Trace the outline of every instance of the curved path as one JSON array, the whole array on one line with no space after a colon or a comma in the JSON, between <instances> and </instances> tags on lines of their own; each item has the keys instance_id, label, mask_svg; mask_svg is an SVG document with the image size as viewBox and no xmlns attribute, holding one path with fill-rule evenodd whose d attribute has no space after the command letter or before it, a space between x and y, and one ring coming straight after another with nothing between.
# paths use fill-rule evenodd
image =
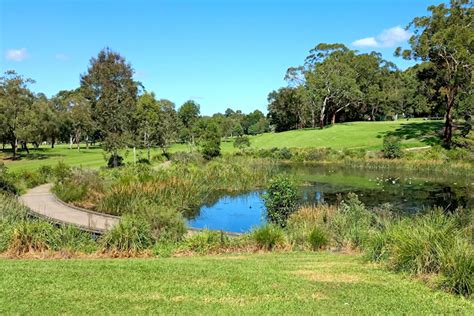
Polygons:
<instances>
[{"instance_id":1,"label":"curved path","mask_svg":"<svg viewBox=\"0 0 474 316\"><path fill-rule=\"evenodd\" d=\"M51 193L52 184L44 184L29 190L25 194L20 197L20 201L33 212L38 215L52 221L65 224L71 224L88 231L98 233L102 233L114 225L119 222L119 217L105 214L98 213L83 209L71 206L57 199L55 195Z\"/></svg>"}]
</instances>

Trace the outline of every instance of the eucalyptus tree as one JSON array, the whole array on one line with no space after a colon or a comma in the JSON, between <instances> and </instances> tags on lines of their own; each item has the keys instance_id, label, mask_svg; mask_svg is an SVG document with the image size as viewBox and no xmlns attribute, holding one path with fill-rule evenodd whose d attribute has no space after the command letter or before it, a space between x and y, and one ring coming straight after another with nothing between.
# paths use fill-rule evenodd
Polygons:
<instances>
[{"instance_id":1,"label":"eucalyptus tree","mask_svg":"<svg viewBox=\"0 0 474 316\"><path fill-rule=\"evenodd\" d=\"M1 133L5 139L11 144L14 159L17 158L17 151L19 140L23 143L27 149L26 145L29 126L31 122L29 120L34 100L34 96L28 86L34 82L32 79L24 77L9 69L0 79L0 125Z\"/></svg>"},{"instance_id":2,"label":"eucalyptus tree","mask_svg":"<svg viewBox=\"0 0 474 316\"><path fill-rule=\"evenodd\" d=\"M307 69L305 73L306 79L306 84L308 88L314 91L321 101L319 110L320 116L319 120L321 129L323 128L330 115L330 122L334 124L339 113L351 106L357 106L361 97L361 93L357 84L357 73L353 67L353 63L356 53L342 44L325 44L323 43L318 45L310 51L310 55L306 59L305 64Z\"/></svg>"},{"instance_id":3,"label":"eucalyptus tree","mask_svg":"<svg viewBox=\"0 0 474 316\"><path fill-rule=\"evenodd\" d=\"M458 97L463 91L471 89L473 81L474 45L473 3L469 0L451 0L448 6L444 4L429 6L428 10L432 13L428 16L417 17L406 27L414 32L409 41L411 49L403 50L397 47L396 54L408 59L420 60L428 63L432 70L432 80L435 84L436 89L442 94L445 100L445 123L443 135L444 144L449 148L453 134L453 114L459 104Z\"/></svg>"},{"instance_id":4,"label":"eucalyptus tree","mask_svg":"<svg viewBox=\"0 0 474 316\"><path fill-rule=\"evenodd\" d=\"M81 76L81 89L91 105L92 115L99 128L103 135L103 140L102 145L104 149L112 154L112 164L115 168L119 163L119 149L126 147L130 143L132 123L138 94L138 83L132 79L134 71L131 65L118 53L107 48L100 51L97 57L92 58L87 73Z\"/></svg>"}]
</instances>

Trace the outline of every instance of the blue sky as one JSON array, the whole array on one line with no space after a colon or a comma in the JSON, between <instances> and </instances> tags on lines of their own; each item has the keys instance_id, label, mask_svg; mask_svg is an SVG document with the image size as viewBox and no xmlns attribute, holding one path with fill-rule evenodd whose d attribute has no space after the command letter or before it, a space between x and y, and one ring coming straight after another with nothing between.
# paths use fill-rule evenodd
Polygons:
<instances>
[{"instance_id":1,"label":"blue sky","mask_svg":"<svg viewBox=\"0 0 474 316\"><path fill-rule=\"evenodd\" d=\"M397 26L404 27L413 17L427 14L426 7L440 1L408 0L326 0L322 1L286 0L171 0L163 1L127 0L62 0L0 0L0 70L14 69L21 74L37 80L31 89L51 96L63 89L72 89L78 86L80 75L86 71L91 57L107 46L120 53L131 63L136 72L135 77L142 82L147 90L155 92L158 97L172 100L178 106L190 98L200 103L202 114L222 112L228 107L248 112L257 108L265 112L268 92L284 85L283 77L288 67L300 65L311 48L322 42L330 43L339 42L364 52L375 50L382 52L384 58L395 61L402 69L409 63L392 56L395 47L406 43L407 34Z\"/></svg>"}]
</instances>

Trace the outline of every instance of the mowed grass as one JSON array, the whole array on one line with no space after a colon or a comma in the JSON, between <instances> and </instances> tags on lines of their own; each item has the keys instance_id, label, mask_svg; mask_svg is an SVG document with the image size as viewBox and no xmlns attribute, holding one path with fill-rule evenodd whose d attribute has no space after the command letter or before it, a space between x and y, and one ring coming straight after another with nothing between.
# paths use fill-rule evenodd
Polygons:
<instances>
[{"instance_id":1,"label":"mowed grass","mask_svg":"<svg viewBox=\"0 0 474 316\"><path fill-rule=\"evenodd\" d=\"M361 263L360 258L353 255L322 253L274 253L270 254L235 255L154 259L114 259L42 260L0 260L2 275L0 279L0 314L116 314L172 314L321 314L443 314L447 313L474 314L474 301L430 289L419 281L410 280L400 275L387 272L380 267Z\"/></svg>"},{"instance_id":2,"label":"mowed grass","mask_svg":"<svg viewBox=\"0 0 474 316\"><path fill-rule=\"evenodd\" d=\"M439 140L436 134L442 127L442 121L428 121L417 119L380 122L360 122L342 123L322 129L308 129L276 133L268 133L250 137L251 147L257 149L261 148L284 147L309 148L307 147L321 148L328 147L339 150L346 148L360 148L370 150L378 150L382 148L383 138L386 134L390 133L400 136L403 140L401 144L405 147L419 147L437 144ZM12 161L5 159L11 156L9 151L0 154L0 157L12 171L20 169L31 170L43 165L54 165L61 161L69 165L96 168L106 165L105 153L99 146L86 150L84 144L80 152L74 148L69 150L68 145L57 145L53 150L48 146L42 146L38 149L31 148L31 158L25 157L17 161ZM232 141L222 141L221 148L223 153L230 153L236 150ZM170 152L183 151L189 151L191 146L184 144L177 144L171 147ZM133 161L133 155L131 150L122 153L128 163ZM142 150L137 150L137 156L145 158L147 154ZM161 150L153 149L152 156L161 155Z\"/></svg>"},{"instance_id":3,"label":"mowed grass","mask_svg":"<svg viewBox=\"0 0 474 316\"><path fill-rule=\"evenodd\" d=\"M432 145L438 143L437 131L441 129L443 123L440 121L428 121L417 119L412 119L408 121L404 120L376 122L356 122L342 123L330 126L322 130L318 129L308 129L291 131L279 133L268 133L256 136L251 139L251 146L258 148L287 147L298 147L302 148L313 147L329 147L334 149L355 148L361 148L369 150L382 149L383 137L389 133L396 135L402 138L402 143L404 147L418 147Z\"/></svg>"}]
</instances>

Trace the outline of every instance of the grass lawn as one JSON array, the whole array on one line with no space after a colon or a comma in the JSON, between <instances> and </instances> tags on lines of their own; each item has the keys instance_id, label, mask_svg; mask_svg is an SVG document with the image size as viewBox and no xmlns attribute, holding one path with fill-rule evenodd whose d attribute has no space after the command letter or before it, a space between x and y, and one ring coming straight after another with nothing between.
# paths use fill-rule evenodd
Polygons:
<instances>
[{"instance_id":1,"label":"grass lawn","mask_svg":"<svg viewBox=\"0 0 474 316\"><path fill-rule=\"evenodd\" d=\"M169 258L161 259L128 259L30 260L0 260L1 273L0 284L0 314L81 314L106 313L135 314L140 313L209 314L314 314L442 314L449 313L474 314L474 301L430 289L419 281L410 280L401 275L390 273L377 266L362 263L357 256L326 253L264 254Z\"/></svg>"},{"instance_id":2,"label":"grass lawn","mask_svg":"<svg viewBox=\"0 0 474 316\"><path fill-rule=\"evenodd\" d=\"M418 147L436 144L438 140L436 133L442 126L442 121L426 121L418 119L413 119L409 121L363 122L342 123L323 129L309 129L276 133L268 133L250 137L251 147L256 148L289 147L330 147L334 149L353 148L362 148L370 150L381 149L383 136L388 133L393 133L403 138L403 147ZM63 161L69 165L96 168L106 165L103 151L98 147L87 150L83 148L79 153L76 149L68 149L68 145L57 145L53 150L48 146L42 146L38 149L31 149L32 154L30 158L25 157L18 161L11 161L6 158L10 157L10 152L0 153L0 157L11 170L24 169L28 170L35 169L42 165L54 165L59 161ZM235 150L231 141L224 141L221 146L224 153L228 153ZM177 144L171 148L170 152L189 150L189 146L184 144ZM130 162L134 159L130 150L125 157L126 161ZM151 155L157 155L162 152L156 148ZM145 157L146 153L142 151L140 156Z\"/></svg>"}]
</instances>

